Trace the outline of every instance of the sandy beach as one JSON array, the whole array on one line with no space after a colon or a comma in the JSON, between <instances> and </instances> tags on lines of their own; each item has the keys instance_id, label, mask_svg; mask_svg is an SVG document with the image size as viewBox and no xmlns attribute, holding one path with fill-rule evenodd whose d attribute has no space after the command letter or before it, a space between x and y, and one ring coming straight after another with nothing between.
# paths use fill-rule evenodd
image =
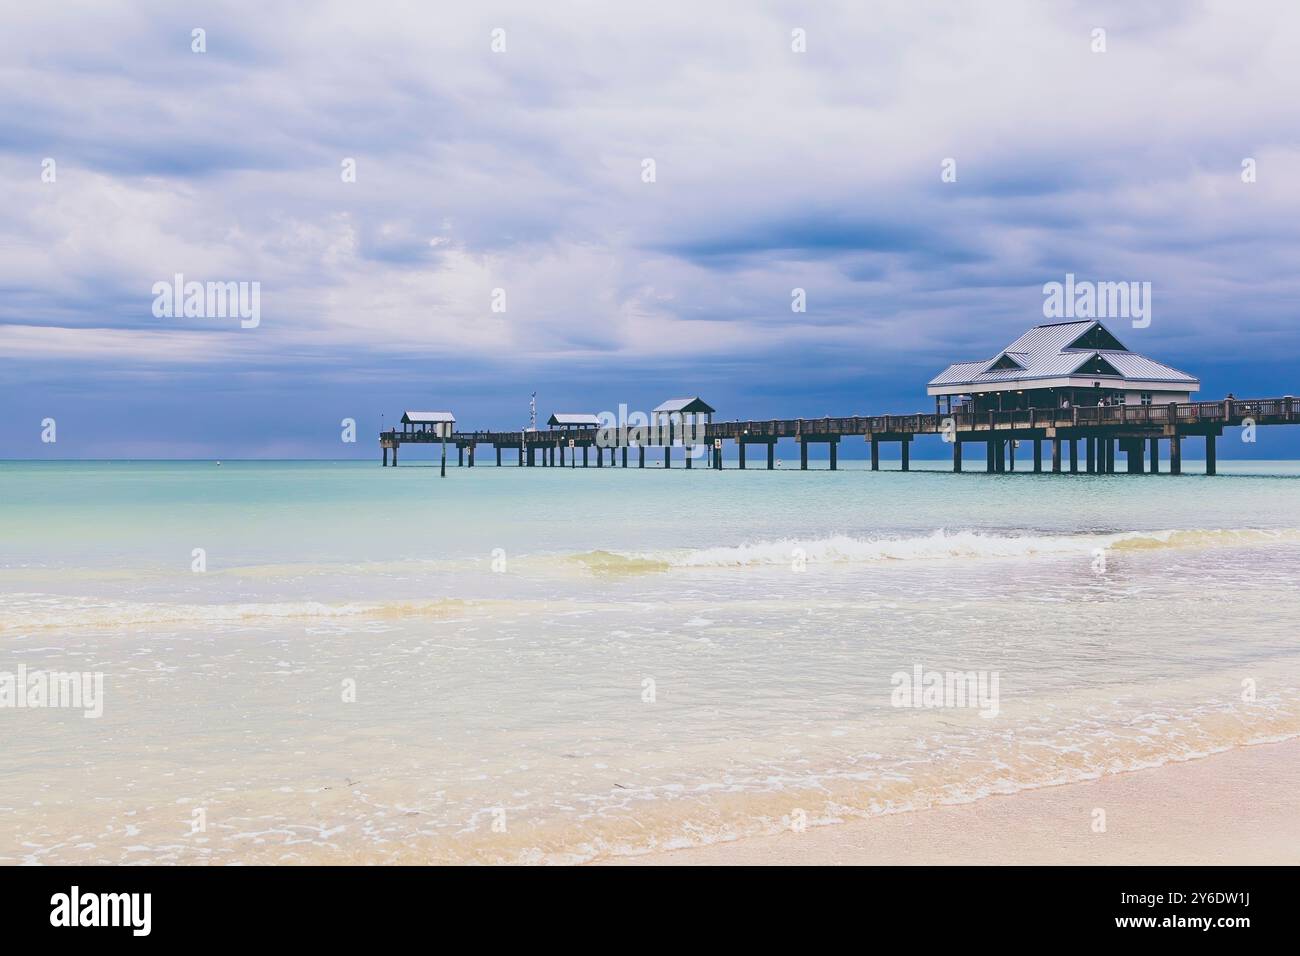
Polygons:
<instances>
[{"instance_id":1,"label":"sandy beach","mask_svg":"<svg viewBox=\"0 0 1300 956\"><path fill-rule=\"evenodd\" d=\"M619 865L842 865L1047 864L1292 865L1300 863L1300 738L1284 742L1241 748L1200 759L1079 783L987 798L972 803L884 816L767 837L601 862ZM1093 831L1094 810L1105 810L1105 833Z\"/></svg>"}]
</instances>

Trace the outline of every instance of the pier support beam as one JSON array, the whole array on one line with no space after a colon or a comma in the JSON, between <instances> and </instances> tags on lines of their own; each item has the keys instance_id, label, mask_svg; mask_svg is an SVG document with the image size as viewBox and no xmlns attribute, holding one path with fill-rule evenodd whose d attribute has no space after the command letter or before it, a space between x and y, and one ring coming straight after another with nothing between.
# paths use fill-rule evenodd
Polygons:
<instances>
[{"instance_id":1,"label":"pier support beam","mask_svg":"<svg viewBox=\"0 0 1300 956\"><path fill-rule=\"evenodd\" d=\"M684 458L685 466L688 470L692 469L692 463L694 446L690 445L684 445Z\"/></svg>"},{"instance_id":2,"label":"pier support beam","mask_svg":"<svg viewBox=\"0 0 1300 956\"><path fill-rule=\"evenodd\" d=\"M800 466L801 470L807 470L808 464L808 458L807 443L801 440L800 443Z\"/></svg>"},{"instance_id":3,"label":"pier support beam","mask_svg":"<svg viewBox=\"0 0 1300 956\"><path fill-rule=\"evenodd\" d=\"M625 444L622 449L622 467L627 470L628 464L628 448Z\"/></svg>"},{"instance_id":4,"label":"pier support beam","mask_svg":"<svg viewBox=\"0 0 1300 956\"><path fill-rule=\"evenodd\" d=\"M1170 475L1181 475L1181 435L1175 434L1170 437Z\"/></svg>"},{"instance_id":5,"label":"pier support beam","mask_svg":"<svg viewBox=\"0 0 1300 956\"><path fill-rule=\"evenodd\" d=\"M383 468L388 466L388 450L387 446L383 446L381 450L383 454L382 463Z\"/></svg>"},{"instance_id":6,"label":"pier support beam","mask_svg":"<svg viewBox=\"0 0 1300 956\"><path fill-rule=\"evenodd\" d=\"M775 451L776 443L774 441L767 444L767 470L773 470L775 463Z\"/></svg>"},{"instance_id":7,"label":"pier support beam","mask_svg":"<svg viewBox=\"0 0 1300 956\"><path fill-rule=\"evenodd\" d=\"M458 467L464 467L464 445L457 445L458 457Z\"/></svg>"},{"instance_id":8,"label":"pier support beam","mask_svg":"<svg viewBox=\"0 0 1300 956\"><path fill-rule=\"evenodd\" d=\"M1150 459L1149 470L1151 474L1159 474L1159 439L1154 437L1150 439L1149 455Z\"/></svg>"},{"instance_id":9,"label":"pier support beam","mask_svg":"<svg viewBox=\"0 0 1300 956\"><path fill-rule=\"evenodd\" d=\"M392 449L392 463L393 467L396 467L398 463L398 446L395 445Z\"/></svg>"},{"instance_id":10,"label":"pier support beam","mask_svg":"<svg viewBox=\"0 0 1300 956\"><path fill-rule=\"evenodd\" d=\"M1072 437L1068 440L1069 446L1070 472L1077 475L1079 469L1078 466L1079 462L1078 453L1078 443L1076 439Z\"/></svg>"},{"instance_id":11,"label":"pier support beam","mask_svg":"<svg viewBox=\"0 0 1300 956\"><path fill-rule=\"evenodd\" d=\"M1107 467L1108 473L1115 474L1116 462L1116 447L1117 443L1115 438L1110 438L1106 440L1107 444Z\"/></svg>"},{"instance_id":12,"label":"pier support beam","mask_svg":"<svg viewBox=\"0 0 1300 956\"><path fill-rule=\"evenodd\" d=\"M879 471L879 440L873 435L870 440L871 450L871 471Z\"/></svg>"},{"instance_id":13,"label":"pier support beam","mask_svg":"<svg viewBox=\"0 0 1300 956\"><path fill-rule=\"evenodd\" d=\"M742 441L738 443L738 448L739 470L745 470L746 466L746 444Z\"/></svg>"},{"instance_id":14,"label":"pier support beam","mask_svg":"<svg viewBox=\"0 0 1300 956\"><path fill-rule=\"evenodd\" d=\"M1094 436L1089 436L1085 438L1085 456L1086 462L1085 467L1086 473L1090 474L1095 473L1096 467L1095 455L1096 449L1096 440Z\"/></svg>"},{"instance_id":15,"label":"pier support beam","mask_svg":"<svg viewBox=\"0 0 1300 956\"><path fill-rule=\"evenodd\" d=\"M1037 438L1033 440L1033 473L1041 473L1042 469L1042 440Z\"/></svg>"},{"instance_id":16,"label":"pier support beam","mask_svg":"<svg viewBox=\"0 0 1300 956\"><path fill-rule=\"evenodd\" d=\"M1058 474L1061 472L1061 445L1062 439L1058 436L1052 438L1052 472Z\"/></svg>"},{"instance_id":17,"label":"pier support beam","mask_svg":"<svg viewBox=\"0 0 1300 956\"><path fill-rule=\"evenodd\" d=\"M583 445L582 450L582 466L585 468L589 467L589 445Z\"/></svg>"},{"instance_id":18,"label":"pier support beam","mask_svg":"<svg viewBox=\"0 0 1300 956\"><path fill-rule=\"evenodd\" d=\"M496 458L496 466L501 467L502 463L501 450L501 446L496 444L495 448Z\"/></svg>"},{"instance_id":19,"label":"pier support beam","mask_svg":"<svg viewBox=\"0 0 1300 956\"><path fill-rule=\"evenodd\" d=\"M1008 439L1007 444L1007 448L1009 460L1009 471L1014 472L1015 470L1015 459L1016 441L1013 439Z\"/></svg>"},{"instance_id":20,"label":"pier support beam","mask_svg":"<svg viewBox=\"0 0 1300 956\"><path fill-rule=\"evenodd\" d=\"M472 444L468 446L468 467L473 468L475 464L475 453L476 445Z\"/></svg>"},{"instance_id":21,"label":"pier support beam","mask_svg":"<svg viewBox=\"0 0 1300 956\"><path fill-rule=\"evenodd\" d=\"M1205 462L1206 460L1205 473L1208 476L1213 476L1217 474L1217 437L1213 434L1206 434L1206 443Z\"/></svg>"},{"instance_id":22,"label":"pier support beam","mask_svg":"<svg viewBox=\"0 0 1300 956\"><path fill-rule=\"evenodd\" d=\"M1126 442L1126 470L1128 474L1141 474L1143 470L1143 441L1139 439L1131 439Z\"/></svg>"},{"instance_id":23,"label":"pier support beam","mask_svg":"<svg viewBox=\"0 0 1300 956\"><path fill-rule=\"evenodd\" d=\"M715 466L717 470L723 470L723 455L721 443L720 442L713 448L713 455L715 462Z\"/></svg>"},{"instance_id":24,"label":"pier support beam","mask_svg":"<svg viewBox=\"0 0 1300 956\"><path fill-rule=\"evenodd\" d=\"M666 469L671 467L671 445L664 445L664 468Z\"/></svg>"},{"instance_id":25,"label":"pier support beam","mask_svg":"<svg viewBox=\"0 0 1300 956\"><path fill-rule=\"evenodd\" d=\"M832 471L837 470L837 458L838 440L833 440L829 442L829 466ZM907 445L904 444L904 460L906 463L906 451Z\"/></svg>"},{"instance_id":26,"label":"pier support beam","mask_svg":"<svg viewBox=\"0 0 1300 956\"><path fill-rule=\"evenodd\" d=\"M962 442L954 438L953 445L953 469L954 473L960 473L962 470Z\"/></svg>"},{"instance_id":27,"label":"pier support beam","mask_svg":"<svg viewBox=\"0 0 1300 956\"><path fill-rule=\"evenodd\" d=\"M644 469L645 465L645 446L640 446L638 450L639 452L639 468Z\"/></svg>"},{"instance_id":28,"label":"pier support beam","mask_svg":"<svg viewBox=\"0 0 1300 956\"><path fill-rule=\"evenodd\" d=\"M901 470L905 472L910 471L910 440L904 439L901 443ZM832 445L832 455L834 454L834 445ZM832 456L832 463L835 460Z\"/></svg>"}]
</instances>

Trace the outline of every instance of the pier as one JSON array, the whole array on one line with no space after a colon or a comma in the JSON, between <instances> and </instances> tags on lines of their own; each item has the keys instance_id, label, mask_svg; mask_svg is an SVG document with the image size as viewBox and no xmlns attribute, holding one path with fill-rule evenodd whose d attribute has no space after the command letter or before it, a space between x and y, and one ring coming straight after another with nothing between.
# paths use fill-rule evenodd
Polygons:
<instances>
[{"instance_id":1,"label":"pier","mask_svg":"<svg viewBox=\"0 0 1300 956\"><path fill-rule=\"evenodd\" d=\"M990 358L952 364L929 381L926 393L934 399L935 413L714 422L715 409L697 396L666 400L634 427L586 413L552 414L548 430L455 433L451 412L406 412L401 429L381 433L384 461L405 442L454 442L463 465L466 450L472 467L477 444L493 445L500 466L503 450L518 451L517 464L535 466L540 452L542 466L575 465L580 450L584 468L594 456L595 467L617 466L616 451L626 469L633 449L637 468L646 468L647 446L667 469L679 452L688 470L696 458L707 458L702 467L723 469L723 447L728 441L738 446L739 469L746 469L748 446L764 445L767 470L774 469L776 442L786 438L799 444L800 469L807 470L810 445L827 445L830 470L837 470L841 441L861 438L870 446L871 470L880 470L880 446L899 445L902 471L910 470L911 444L919 436L938 435L951 446L953 472L963 472L963 445L984 444L986 473L1016 472L1016 450L1028 443L1025 472L1114 474L1118 451L1125 455L1125 473L1182 473L1184 439L1204 441L1206 475L1217 472L1217 441L1226 428L1299 424L1293 397L1191 401L1201 382L1193 375L1127 348L1099 319L1081 319L1035 325Z\"/></svg>"},{"instance_id":2,"label":"pier","mask_svg":"<svg viewBox=\"0 0 1300 956\"><path fill-rule=\"evenodd\" d=\"M702 423L704 453L698 466L722 470L724 442L738 446L738 468L751 468L746 452L750 445L765 446L756 465L774 469L776 442L789 438L800 446L800 468L807 470L809 445L828 445L830 470L838 468L838 445L846 439L861 439L870 445L871 470L880 470L880 445L899 444L903 472L910 468L910 446L915 437L937 435L951 445L952 471L963 472L963 445L984 444L986 473L1016 472L1018 442L1025 472L1114 474L1118 450L1126 454L1125 474L1182 474L1183 440L1204 441L1206 475L1217 472L1217 440L1227 428L1300 424L1300 409L1292 396L1262 399L1232 399L1147 405L1084 406L870 416L754 420ZM477 446L491 446L498 466L505 450L519 467L647 467L647 450L651 464L672 467L675 456L692 466L691 447L680 444L681 422L675 417L669 419L669 430L654 445L637 440L637 428L552 428L534 431L452 431L444 436L433 430L389 429L379 435L385 466L391 449L394 466L400 445L446 442L457 449L458 464L473 468Z\"/></svg>"}]
</instances>

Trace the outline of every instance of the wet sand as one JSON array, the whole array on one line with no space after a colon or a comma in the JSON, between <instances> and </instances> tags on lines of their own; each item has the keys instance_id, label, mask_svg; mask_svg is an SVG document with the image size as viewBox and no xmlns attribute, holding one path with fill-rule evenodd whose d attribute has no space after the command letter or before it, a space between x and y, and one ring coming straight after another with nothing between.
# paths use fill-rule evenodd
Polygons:
<instances>
[{"instance_id":1,"label":"wet sand","mask_svg":"<svg viewBox=\"0 0 1300 956\"><path fill-rule=\"evenodd\" d=\"M982 799L972 803L892 815L723 844L602 861L618 865L752 865L1135 864L1300 864L1300 739L1283 742L1242 748L1200 759L1078 783ZM1105 812L1105 832L1094 832L1097 809Z\"/></svg>"}]
</instances>

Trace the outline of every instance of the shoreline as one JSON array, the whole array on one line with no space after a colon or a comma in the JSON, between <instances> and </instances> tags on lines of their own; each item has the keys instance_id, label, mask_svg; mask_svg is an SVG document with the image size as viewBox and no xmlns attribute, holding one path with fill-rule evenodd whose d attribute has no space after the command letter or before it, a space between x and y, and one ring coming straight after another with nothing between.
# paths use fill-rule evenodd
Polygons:
<instances>
[{"instance_id":1,"label":"shoreline","mask_svg":"<svg viewBox=\"0 0 1300 956\"><path fill-rule=\"evenodd\" d=\"M1300 864L1300 737L1281 742L1254 745L1154 768L1109 775L1094 780L986 797L969 803L950 805L723 843L595 861L593 865L1288 865ZM1105 832L1094 832L1097 810L1104 811Z\"/></svg>"}]
</instances>

